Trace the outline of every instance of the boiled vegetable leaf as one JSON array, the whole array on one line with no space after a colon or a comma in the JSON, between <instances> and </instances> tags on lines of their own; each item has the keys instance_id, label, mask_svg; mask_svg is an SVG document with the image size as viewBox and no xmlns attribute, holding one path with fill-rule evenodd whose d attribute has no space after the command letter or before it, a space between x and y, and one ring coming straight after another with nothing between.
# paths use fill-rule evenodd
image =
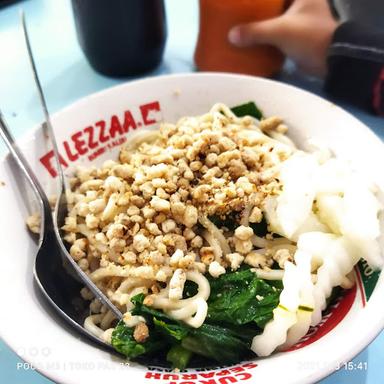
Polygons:
<instances>
[{"instance_id":1,"label":"boiled vegetable leaf","mask_svg":"<svg viewBox=\"0 0 384 384\"><path fill-rule=\"evenodd\" d=\"M129 328L121 321L115 329L112 335L112 344L116 350L131 358L143 355L147 355L164 350L168 350L167 359L174 368L185 369L193 355L197 354L215 360L223 364L229 364L238 362L247 357L250 352L249 348L254 336L262 332L262 328L273 317L272 312L278 303L282 285L275 282L266 282L260 279L248 268L241 267L237 272L228 272L215 279L210 278L211 294L208 301L208 315L204 324L198 328L193 328L182 322L173 319L161 311L144 305L144 294L135 295L130 301L135 305L132 314L143 316L149 329L149 338L143 343L137 343L133 336L134 328ZM192 283L185 286L184 297L194 296L198 287Z\"/></svg>"},{"instance_id":2,"label":"boiled vegetable leaf","mask_svg":"<svg viewBox=\"0 0 384 384\"><path fill-rule=\"evenodd\" d=\"M173 369L176 368L183 370L187 367L190 360L193 354L190 350L186 349L180 345L175 345L171 347L171 348L168 352L166 357L167 361L171 363Z\"/></svg>"},{"instance_id":3,"label":"boiled vegetable leaf","mask_svg":"<svg viewBox=\"0 0 384 384\"><path fill-rule=\"evenodd\" d=\"M263 115L261 111L256 105L254 102L249 102L244 104L231 108L232 112L238 117L242 117L248 115L254 117L259 120L263 118Z\"/></svg>"},{"instance_id":4,"label":"boiled vegetable leaf","mask_svg":"<svg viewBox=\"0 0 384 384\"><path fill-rule=\"evenodd\" d=\"M142 304L144 296L138 295L131 300L136 305L132 313L143 316L147 319L148 322L153 324L153 328L157 330L157 333L162 335L163 340L167 340L181 341L181 346L189 351L206 357L211 358L224 364L237 362L249 352L250 343L253 337L260 332L260 328L245 326L240 327L235 325L231 327L224 327L218 324L204 324L198 328L193 328L181 322L174 320L162 312L146 306ZM223 349L227 350L223 353L217 353ZM227 275L233 275L232 272Z\"/></svg>"},{"instance_id":5,"label":"boiled vegetable leaf","mask_svg":"<svg viewBox=\"0 0 384 384\"><path fill-rule=\"evenodd\" d=\"M189 331L189 329L184 325L183 325L168 323L162 320L158 320L155 316L153 320L155 328L161 333L165 335L169 336L174 339L181 341L183 339L188 335Z\"/></svg>"},{"instance_id":6,"label":"boiled vegetable leaf","mask_svg":"<svg viewBox=\"0 0 384 384\"><path fill-rule=\"evenodd\" d=\"M185 283L183 293L183 299L184 299L195 296L197 294L198 290L198 286L196 283L189 280L188 279Z\"/></svg>"},{"instance_id":7,"label":"boiled vegetable leaf","mask_svg":"<svg viewBox=\"0 0 384 384\"><path fill-rule=\"evenodd\" d=\"M131 301L135 306L133 310L131 311L132 315L138 315L143 316L148 322L152 323L154 317L160 320L169 321L175 321L163 312L153 308L147 306L143 304L145 296L144 294L139 294L133 297L132 297Z\"/></svg>"},{"instance_id":8,"label":"boiled vegetable leaf","mask_svg":"<svg viewBox=\"0 0 384 384\"><path fill-rule=\"evenodd\" d=\"M226 227L228 229L232 231L234 231L238 225L239 219L238 215L236 213L232 213L227 215L223 218L219 216L213 215L214 216L209 216L209 220L213 222L218 228Z\"/></svg>"},{"instance_id":9,"label":"boiled vegetable leaf","mask_svg":"<svg viewBox=\"0 0 384 384\"><path fill-rule=\"evenodd\" d=\"M117 351L130 358L134 358L141 355L146 354L150 354L162 348L164 345L161 341L156 334L151 335L144 343L139 343L135 340L133 336L134 328L130 328L126 326L122 319L115 328L112 334L111 343L112 345Z\"/></svg>"},{"instance_id":10,"label":"boiled vegetable leaf","mask_svg":"<svg viewBox=\"0 0 384 384\"><path fill-rule=\"evenodd\" d=\"M261 329L273 316L272 310L278 305L280 290L270 285L263 280L257 278L256 274L249 269L244 269L237 272L224 274L216 279L210 279L211 293L208 303L208 310L207 321L210 323L221 323L239 325L255 322Z\"/></svg>"},{"instance_id":11,"label":"boiled vegetable leaf","mask_svg":"<svg viewBox=\"0 0 384 384\"><path fill-rule=\"evenodd\" d=\"M214 359L223 364L229 364L241 361L241 359L249 353L249 345L232 333L230 329L209 324L203 324L201 327L191 330L190 335L183 340L181 345L186 349L203 356Z\"/></svg>"},{"instance_id":12,"label":"boiled vegetable leaf","mask_svg":"<svg viewBox=\"0 0 384 384\"><path fill-rule=\"evenodd\" d=\"M250 227L254 230L253 231L257 236L262 237L266 236L266 235L268 232L268 225L266 219L263 217L262 221L259 223L250 223Z\"/></svg>"}]
</instances>

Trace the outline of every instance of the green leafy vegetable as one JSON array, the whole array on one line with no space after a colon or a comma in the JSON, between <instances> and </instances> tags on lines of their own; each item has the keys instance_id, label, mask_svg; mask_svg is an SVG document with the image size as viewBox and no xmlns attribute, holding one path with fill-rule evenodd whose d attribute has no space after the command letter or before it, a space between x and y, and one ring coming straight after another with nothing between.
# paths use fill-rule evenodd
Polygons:
<instances>
[{"instance_id":1,"label":"green leafy vegetable","mask_svg":"<svg viewBox=\"0 0 384 384\"><path fill-rule=\"evenodd\" d=\"M189 330L185 325L183 326L177 324L173 324L167 323L164 321L153 318L153 321L155 326L159 331L168 336L175 339L180 341L185 338L188 334Z\"/></svg>"},{"instance_id":2,"label":"green leafy vegetable","mask_svg":"<svg viewBox=\"0 0 384 384\"><path fill-rule=\"evenodd\" d=\"M172 369L177 368L181 370L183 370L187 367L190 360L193 354L190 350L186 349L180 345L173 345L167 354L166 358L168 362L172 363Z\"/></svg>"},{"instance_id":3,"label":"green leafy vegetable","mask_svg":"<svg viewBox=\"0 0 384 384\"><path fill-rule=\"evenodd\" d=\"M209 220L213 222L218 228L226 227L228 229L232 231L236 230L235 229L238 225L239 219L236 214L237 213L230 213L224 218L215 215L209 217Z\"/></svg>"},{"instance_id":4,"label":"green leafy vegetable","mask_svg":"<svg viewBox=\"0 0 384 384\"><path fill-rule=\"evenodd\" d=\"M120 321L118 325L115 328L112 334L112 340L111 338L112 345L117 351L123 354L128 357L133 358L146 353L146 349L143 345L136 342L133 337L133 328L126 327L123 321Z\"/></svg>"},{"instance_id":5,"label":"green leafy vegetable","mask_svg":"<svg viewBox=\"0 0 384 384\"><path fill-rule=\"evenodd\" d=\"M249 353L249 345L239 338L229 329L219 326L204 324L199 328L191 330L190 335L183 340L181 345L186 349L203 356L214 359L223 364L229 364L241 361L242 358Z\"/></svg>"},{"instance_id":6,"label":"green leafy vegetable","mask_svg":"<svg viewBox=\"0 0 384 384\"><path fill-rule=\"evenodd\" d=\"M244 104L231 108L232 112L238 117L242 117L248 115L254 117L259 120L263 118L263 115L259 108L258 108L254 102L249 102Z\"/></svg>"},{"instance_id":7,"label":"green leafy vegetable","mask_svg":"<svg viewBox=\"0 0 384 384\"><path fill-rule=\"evenodd\" d=\"M196 283L189 280L187 280L184 286L183 296L184 300L186 298L192 297L196 295L198 291L198 286Z\"/></svg>"},{"instance_id":8,"label":"green leafy vegetable","mask_svg":"<svg viewBox=\"0 0 384 384\"><path fill-rule=\"evenodd\" d=\"M263 217L262 221L259 223L250 223L250 226L255 234L260 237L264 237L268 232L268 225L266 219Z\"/></svg>"},{"instance_id":9,"label":"green leafy vegetable","mask_svg":"<svg viewBox=\"0 0 384 384\"><path fill-rule=\"evenodd\" d=\"M138 343L133 336L134 328L127 327L123 321L120 321L113 331L111 341L112 345L117 351L130 358L134 358L141 355L148 355L165 348L170 344L169 337L164 337L164 328L162 319L168 320L169 319L163 312L155 310L144 305L143 306L144 294L138 294L131 299L131 301L135 306L135 307L131 314L136 314L145 317L150 330L148 339L143 343ZM176 337L178 330L172 326L167 333L169 336Z\"/></svg>"},{"instance_id":10,"label":"green leafy vegetable","mask_svg":"<svg viewBox=\"0 0 384 384\"><path fill-rule=\"evenodd\" d=\"M188 365L194 354L200 355L217 361L223 364L230 364L238 362L247 357L250 352L249 348L253 337L261 332L266 323L272 318L272 311L278 305L281 283L267 282L260 279L248 268L242 268L235 272L228 272L216 279L210 278L211 294L208 300L208 315L204 324L198 328L193 328L182 322L173 319L161 311L144 305L144 294L135 295L131 300L135 307L132 311L133 315L143 316L149 329L149 336L144 343L137 343L133 336L133 329L120 322L112 334L112 344L116 350L128 357L132 358L142 355L148 355L168 350L167 359L174 368L184 369ZM187 282L183 293L184 297L190 297L196 294L197 288L195 283Z\"/></svg>"},{"instance_id":11,"label":"green leafy vegetable","mask_svg":"<svg viewBox=\"0 0 384 384\"><path fill-rule=\"evenodd\" d=\"M162 340L169 342L176 342L181 341L181 346L187 350L218 361L222 363L232 363L240 360L239 356L243 356L245 352L249 352L249 345L238 336L239 332L230 330L219 325L205 324L198 328L193 328L181 322L178 322L162 312L143 305L144 294L140 294L132 298L135 307L131 314L144 316L149 324L153 324L152 330L155 330ZM223 348L229 349L224 353L217 354ZM247 339L248 343L253 336Z\"/></svg>"},{"instance_id":12,"label":"green leafy vegetable","mask_svg":"<svg viewBox=\"0 0 384 384\"><path fill-rule=\"evenodd\" d=\"M273 317L272 311L278 304L279 300L280 290L257 278L256 274L248 269L244 269L237 272L224 274L216 279L210 279L211 293L208 303L209 305L208 310L207 321L217 323L221 323L239 325L255 322L261 329Z\"/></svg>"},{"instance_id":13,"label":"green leafy vegetable","mask_svg":"<svg viewBox=\"0 0 384 384\"><path fill-rule=\"evenodd\" d=\"M139 315L144 317L147 321L147 322L152 323L154 317L160 320L168 321L169 320L173 321L173 320L169 318L166 314L161 311L155 309L147 306L143 304L143 303L145 296L144 294L138 294L131 299L131 301L135 306L135 308L131 311L132 315Z\"/></svg>"},{"instance_id":14,"label":"green leafy vegetable","mask_svg":"<svg viewBox=\"0 0 384 384\"><path fill-rule=\"evenodd\" d=\"M160 339L155 334L151 335L144 343L139 343L135 340L133 336L134 328L130 328L126 326L122 319L115 328L112 334L111 342L113 347L119 352L126 356L130 358L134 358L141 355L146 354L150 354L162 348L163 346Z\"/></svg>"}]
</instances>

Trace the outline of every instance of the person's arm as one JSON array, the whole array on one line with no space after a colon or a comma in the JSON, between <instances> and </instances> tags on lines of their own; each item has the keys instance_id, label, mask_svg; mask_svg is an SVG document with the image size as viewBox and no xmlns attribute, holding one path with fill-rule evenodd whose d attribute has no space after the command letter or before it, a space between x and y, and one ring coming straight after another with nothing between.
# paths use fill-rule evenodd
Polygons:
<instances>
[{"instance_id":1,"label":"person's arm","mask_svg":"<svg viewBox=\"0 0 384 384\"><path fill-rule=\"evenodd\" d=\"M271 44L276 46L285 54L298 64L299 68L310 74L325 77L325 89L331 95L372 110L379 114L384 114L384 33L352 22L347 22L340 25L333 17L330 9L327 0L295 0L286 13L274 19L237 26L229 32L229 40L234 44L241 47L250 46L254 44Z\"/></svg>"},{"instance_id":2,"label":"person's arm","mask_svg":"<svg viewBox=\"0 0 384 384\"><path fill-rule=\"evenodd\" d=\"M338 27L333 36L332 42L328 50L328 70L325 82L325 90L336 97L368 109L374 110L377 114L384 115L384 31L380 31L376 29L353 22L345 22Z\"/></svg>"},{"instance_id":3,"label":"person's arm","mask_svg":"<svg viewBox=\"0 0 384 384\"><path fill-rule=\"evenodd\" d=\"M259 44L267 44L274 45L295 62L301 70L312 75L323 76L326 74L326 56L333 34L337 27L338 23L333 17L329 6L327 0L294 0L285 13L278 17L262 21L239 25L231 29L228 36L230 42L239 47L247 47Z\"/></svg>"}]
</instances>

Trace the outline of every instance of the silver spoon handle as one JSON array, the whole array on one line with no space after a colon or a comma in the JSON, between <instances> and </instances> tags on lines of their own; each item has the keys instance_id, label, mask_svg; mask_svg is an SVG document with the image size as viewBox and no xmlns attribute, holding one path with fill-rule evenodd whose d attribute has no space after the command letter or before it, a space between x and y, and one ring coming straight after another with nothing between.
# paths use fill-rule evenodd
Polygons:
<instances>
[{"instance_id":1,"label":"silver spoon handle","mask_svg":"<svg viewBox=\"0 0 384 384\"><path fill-rule=\"evenodd\" d=\"M44 216L51 216L49 201L39 181L30 167L27 161L24 156L21 152L18 146L9 129L7 124L1 111L0 112L0 135L4 141L8 148L12 156L30 184L32 188L42 203L44 212Z\"/></svg>"},{"instance_id":2,"label":"silver spoon handle","mask_svg":"<svg viewBox=\"0 0 384 384\"><path fill-rule=\"evenodd\" d=\"M49 137L52 144L53 151L56 162L57 171L59 178L60 183L60 187L62 191L65 189L64 174L60 162L58 148L52 125L50 116L45 98L39 78L33 54L30 42L27 28L25 20L25 15L22 9L20 15L22 26L23 32L30 62L35 82L38 92L41 105L44 113L46 125L48 130Z\"/></svg>"}]
</instances>

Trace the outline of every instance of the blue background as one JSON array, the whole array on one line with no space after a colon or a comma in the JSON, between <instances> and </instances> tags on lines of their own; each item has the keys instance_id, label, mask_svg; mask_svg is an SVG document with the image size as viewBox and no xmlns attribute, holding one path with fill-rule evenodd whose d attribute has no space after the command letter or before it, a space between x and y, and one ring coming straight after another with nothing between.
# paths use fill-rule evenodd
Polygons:
<instances>
[{"instance_id":1,"label":"blue background","mask_svg":"<svg viewBox=\"0 0 384 384\"><path fill-rule=\"evenodd\" d=\"M130 80L130 78L120 79L111 79L95 73L87 63L77 43L69 0L26 0L0 8L0 106L16 138L42 120L42 116L27 59L18 16L21 7L25 10L34 52L50 110L54 112L82 97L99 90ZM197 0L166 0L169 35L163 63L149 75L194 71L192 56L196 40L198 27ZM322 381L323 384L359 384L363 383L375 384L383 381L382 365L384 360L384 333L381 333L372 344L353 360L357 363L367 363L368 370L350 370L342 369ZM46 384L52 382L34 371L17 368L17 363L21 361L5 344L0 341L0 383L11 383ZM298 86L321 95L321 82L298 73L292 65L288 64L278 79ZM384 120L346 105L345 107L369 126L383 139L384 135ZM0 142L0 155L5 154L5 146ZM9 316L12 311L4 311L1 316Z\"/></svg>"}]
</instances>

